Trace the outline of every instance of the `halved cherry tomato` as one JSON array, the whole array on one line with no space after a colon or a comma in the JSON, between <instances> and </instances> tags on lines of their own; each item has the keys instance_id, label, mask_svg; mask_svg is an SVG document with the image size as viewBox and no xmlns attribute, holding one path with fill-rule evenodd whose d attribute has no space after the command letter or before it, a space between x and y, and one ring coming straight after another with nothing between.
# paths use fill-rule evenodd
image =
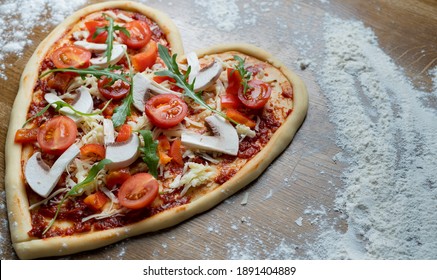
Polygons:
<instances>
[{"instance_id":1,"label":"halved cherry tomato","mask_svg":"<svg viewBox=\"0 0 437 280\"><path fill-rule=\"evenodd\" d=\"M37 141L38 129L38 128L27 129L21 128L23 129L18 129L16 132L14 142L17 143L32 143Z\"/></svg>"},{"instance_id":2,"label":"halved cherry tomato","mask_svg":"<svg viewBox=\"0 0 437 280\"><path fill-rule=\"evenodd\" d=\"M256 122L251 119L242 113L234 109L231 108L226 111L226 115L233 120L241 124L243 124L251 128L253 128L256 126Z\"/></svg>"},{"instance_id":3,"label":"halved cherry tomato","mask_svg":"<svg viewBox=\"0 0 437 280\"><path fill-rule=\"evenodd\" d=\"M149 43L152 33L148 24L142 21L135 20L125 24L125 27L131 36L128 36L122 32L119 33L120 37L124 44L126 44L129 48L136 49L140 49Z\"/></svg>"},{"instance_id":4,"label":"halved cherry tomato","mask_svg":"<svg viewBox=\"0 0 437 280\"><path fill-rule=\"evenodd\" d=\"M105 154L106 152L104 146L99 144L84 144L80 149L80 153L82 157L94 157L98 159L102 159L105 158Z\"/></svg>"},{"instance_id":5,"label":"halved cherry tomato","mask_svg":"<svg viewBox=\"0 0 437 280\"><path fill-rule=\"evenodd\" d=\"M84 199L84 203L86 204L96 211L101 209L109 200L109 199L103 192L99 191L96 191L98 192L89 195Z\"/></svg>"},{"instance_id":6,"label":"halved cherry tomato","mask_svg":"<svg viewBox=\"0 0 437 280\"><path fill-rule=\"evenodd\" d=\"M227 94L220 96L221 104L222 109L226 109L231 108L236 109L241 107L242 105L237 95Z\"/></svg>"},{"instance_id":7,"label":"halved cherry tomato","mask_svg":"<svg viewBox=\"0 0 437 280\"><path fill-rule=\"evenodd\" d=\"M65 116L58 116L51 119L41 126L37 136L37 140L43 152L50 154L57 155L61 154L74 143L77 135L77 126L75 122L71 119Z\"/></svg>"},{"instance_id":8,"label":"halved cherry tomato","mask_svg":"<svg viewBox=\"0 0 437 280\"><path fill-rule=\"evenodd\" d=\"M226 89L226 93L229 95L237 95L239 91L240 87L242 87L241 82L242 82L242 78L238 70L232 68L228 68L227 71L228 85Z\"/></svg>"},{"instance_id":9,"label":"halved cherry tomato","mask_svg":"<svg viewBox=\"0 0 437 280\"><path fill-rule=\"evenodd\" d=\"M79 68L84 68L88 67L90 62L91 56L91 52L81 47L75 46L64 46L57 49L52 53L51 58L54 64L58 68L66 68L70 67Z\"/></svg>"},{"instance_id":10,"label":"halved cherry tomato","mask_svg":"<svg viewBox=\"0 0 437 280\"><path fill-rule=\"evenodd\" d=\"M141 51L140 53L136 54L131 57L133 67L134 67L136 71L141 72L148 68L152 67L156 62L158 55L158 49L157 45L155 41L151 40Z\"/></svg>"},{"instance_id":11,"label":"halved cherry tomato","mask_svg":"<svg viewBox=\"0 0 437 280\"><path fill-rule=\"evenodd\" d=\"M267 102L271 94L271 87L267 84L259 80L250 80L248 83L249 87L245 93L242 86L238 92L238 97L243 104L247 107L253 109L259 109L263 107Z\"/></svg>"},{"instance_id":12,"label":"halved cherry tomato","mask_svg":"<svg viewBox=\"0 0 437 280\"><path fill-rule=\"evenodd\" d=\"M111 189L117 185L120 185L124 183L125 181L131 177L129 170L126 168L122 168L124 169L114 170L110 171L106 177L106 186Z\"/></svg>"},{"instance_id":13,"label":"halved cherry tomato","mask_svg":"<svg viewBox=\"0 0 437 280\"><path fill-rule=\"evenodd\" d=\"M117 142L123 142L129 140L130 137L132 133L132 128L131 126L127 124L123 124L120 129L117 136L116 141Z\"/></svg>"},{"instance_id":14,"label":"halved cherry tomato","mask_svg":"<svg viewBox=\"0 0 437 280\"><path fill-rule=\"evenodd\" d=\"M98 87L99 91L105 98L109 99L118 100L122 99L129 93L130 85L125 82L121 80L118 80L113 84L109 86L109 82L110 83L112 79L105 77L104 78L99 80L98 83Z\"/></svg>"},{"instance_id":15,"label":"halved cherry tomato","mask_svg":"<svg viewBox=\"0 0 437 280\"><path fill-rule=\"evenodd\" d=\"M52 89L53 89L62 93L65 93L69 85L72 80L76 75L77 74L65 72L60 72L53 75L51 75L47 80L47 86Z\"/></svg>"},{"instance_id":16,"label":"halved cherry tomato","mask_svg":"<svg viewBox=\"0 0 437 280\"><path fill-rule=\"evenodd\" d=\"M149 205L154 201L158 194L159 186L158 182L153 176L148 173L137 173L129 178L122 184L118 193L118 199L120 204L125 207L131 209L140 209L145 207Z\"/></svg>"},{"instance_id":17,"label":"halved cherry tomato","mask_svg":"<svg viewBox=\"0 0 437 280\"><path fill-rule=\"evenodd\" d=\"M158 152L160 164L164 165L171 161L173 159L166 153L169 151L170 147L170 143L167 137L163 134L161 134L158 138L159 143L158 144Z\"/></svg>"},{"instance_id":18,"label":"halved cherry tomato","mask_svg":"<svg viewBox=\"0 0 437 280\"><path fill-rule=\"evenodd\" d=\"M181 150L181 140L179 139L177 139L173 141L170 148L169 155L175 163L176 163L180 166L183 166L184 164L184 163Z\"/></svg>"},{"instance_id":19,"label":"halved cherry tomato","mask_svg":"<svg viewBox=\"0 0 437 280\"><path fill-rule=\"evenodd\" d=\"M174 126L180 123L184 118L187 114L188 110L187 104L181 99L175 95L171 94L162 94L153 97L146 102L145 109L146 114L152 123L156 126L162 128L169 128Z\"/></svg>"},{"instance_id":20,"label":"halved cherry tomato","mask_svg":"<svg viewBox=\"0 0 437 280\"><path fill-rule=\"evenodd\" d=\"M86 22L85 21L85 25L89 32L89 35L87 39L88 42L99 43L105 43L108 35L107 31L104 31L96 36L95 38L94 35L98 27L99 28L104 27L108 25L108 22L106 21L93 21L95 20Z\"/></svg>"}]
</instances>

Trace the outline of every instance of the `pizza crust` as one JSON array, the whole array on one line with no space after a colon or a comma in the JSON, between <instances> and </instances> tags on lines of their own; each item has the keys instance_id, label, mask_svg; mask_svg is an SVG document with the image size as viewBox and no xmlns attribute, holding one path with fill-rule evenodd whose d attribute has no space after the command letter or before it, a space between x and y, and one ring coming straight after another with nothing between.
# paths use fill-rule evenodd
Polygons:
<instances>
[{"instance_id":1,"label":"pizza crust","mask_svg":"<svg viewBox=\"0 0 437 280\"><path fill-rule=\"evenodd\" d=\"M147 15L158 23L166 17L156 11L138 4L129 2L109 2L91 6L77 12L54 30L41 44L35 52L25 69L20 84L20 88L12 112L6 147L6 191L9 213L9 219L13 245L18 256L23 259L29 259L50 256L61 256L98 248L126 238L170 227L198 214L210 209L241 189L257 178L268 166L289 144L305 118L308 106L308 97L305 85L301 79L266 51L251 45L239 44L220 45L198 51L198 57L229 51L237 51L268 63L280 70L293 86L293 110L286 120L274 134L266 146L254 157L235 175L227 182L208 193L187 204L170 209L131 225L107 230L43 239L31 239L26 233L31 229L27 198L21 172L21 145L14 144L14 133L24 123L27 110L22 109L29 107L33 86L36 80L40 61L44 58L45 54L66 29L83 15L99 10L107 8L133 9ZM175 53L183 54L179 34L166 18L167 29L173 36L167 37Z\"/></svg>"}]
</instances>

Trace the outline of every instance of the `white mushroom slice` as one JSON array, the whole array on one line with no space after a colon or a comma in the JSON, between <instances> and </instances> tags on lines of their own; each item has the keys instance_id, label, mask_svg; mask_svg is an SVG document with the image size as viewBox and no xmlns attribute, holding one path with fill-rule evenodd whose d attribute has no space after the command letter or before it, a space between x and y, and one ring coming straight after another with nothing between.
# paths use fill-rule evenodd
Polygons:
<instances>
[{"instance_id":1,"label":"white mushroom slice","mask_svg":"<svg viewBox=\"0 0 437 280\"><path fill-rule=\"evenodd\" d=\"M116 64L124 55L127 48L126 45L122 44L117 44L113 46L110 62L109 60L109 64L106 56L101 56L96 58L92 58L90 61L92 65L98 66L104 68L110 65Z\"/></svg>"},{"instance_id":2,"label":"white mushroom slice","mask_svg":"<svg viewBox=\"0 0 437 280\"><path fill-rule=\"evenodd\" d=\"M74 45L79 46L88 50L96 52L101 52L106 50L107 48L107 44L94 43L85 41L76 41L75 40Z\"/></svg>"},{"instance_id":3,"label":"white mushroom slice","mask_svg":"<svg viewBox=\"0 0 437 280\"><path fill-rule=\"evenodd\" d=\"M114 130L114 128L112 120L108 119L104 119L103 122L104 139L104 143L106 147L107 146L115 141Z\"/></svg>"},{"instance_id":4,"label":"white mushroom slice","mask_svg":"<svg viewBox=\"0 0 437 280\"><path fill-rule=\"evenodd\" d=\"M200 68L200 64L197 56L195 52L191 52L186 55L188 65L191 67L190 73L188 78L188 82L191 84L196 76L199 74Z\"/></svg>"},{"instance_id":5,"label":"white mushroom slice","mask_svg":"<svg viewBox=\"0 0 437 280\"><path fill-rule=\"evenodd\" d=\"M203 90L207 88L215 82L219 77L223 70L221 63L219 61L215 60L213 63L201 69L195 78L194 91L199 91Z\"/></svg>"},{"instance_id":6,"label":"white mushroom slice","mask_svg":"<svg viewBox=\"0 0 437 280\"><path fill-rule=\"evenodd\" d=\"M76 110L83 113L90 113L93 108L93 100L88 88L82 86L77 89L77 96L75 102L71 106ZM67 107L63 107L59 111L69 117L75 121L78 121L80 118L73 110ZM44 95L45 100L49 103L58 102L56 101L61 101L65 102L55 94L51 93L48 93ZM51 106L56 107L56 105L54 104Z\"/></svg>"},{"instance_id":7,"label":"white mushroom slice","mask_svg":"<svg viewBox=\"0 0 437 280\"><path fill-rule=\"evenodd\" d=\"M45 198L50 194L58 182L61 176L67 167L74 158L78 155L80 151L79 147L75 144L73 144L58 158L51 168L42 160L40 152L37 152L30 157L26 164L25 171L25 176L26 180L31 188L39 195Z\"/></svg>"},{"instance_id":8,"label":"white mushroom slice","mask_svg":"<svg viewBox=\"0 0 437 280\"><path fill-rule=\"evenodd\" d=\"M210 136L189 132L183 132L181 136L181 140L183 145L190 147L204 150L213 151L219 152L231 155L237 155L239 147L239 141L237 132L235 128L228 122L223 118L216 115L211 115L213 116L206 117L205 120L211 128L215 136Z\"/></svg>"},{"instance_id":9,"label":"white mushroom slice","mask_svg":"<svg viewBox=\"0 0 437 280\"><path fill-rule=\"evenodd\" d=\"M139 155L139 151L140 141L138 136L134 132L127 141L123 142L117 142L107 145L106 152L106 158L111 160L112 162L106 165L106 168L110 170L122 168L128 166L133 163L137 159Z\"/></svg>"},{"instance_id":10,"label":"white mushroom slice","mask_svg":"<svg viewBox=\"0 0 437 280\"><path fill-rule=\"evenodd\" d=\"M169 89L150 79L141 73L137 73L133 78L133 104L136 108L142 112L146 111L145 110L145 102L151 97L149 92L149 90L155 93L160 94L166 94L170 93L178 96L182 96L179 92L173 91Z\"/></svg>"}]
</instances>

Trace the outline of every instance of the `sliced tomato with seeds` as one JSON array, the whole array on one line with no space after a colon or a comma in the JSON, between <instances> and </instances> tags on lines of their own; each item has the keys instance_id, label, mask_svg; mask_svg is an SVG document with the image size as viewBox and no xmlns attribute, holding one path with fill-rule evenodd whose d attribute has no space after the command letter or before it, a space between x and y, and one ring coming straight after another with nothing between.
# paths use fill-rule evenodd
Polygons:
<instances>
[{"instance_id":1,"label":"sliced tomato with seeds","mask_svg":"<svg viewBox=\"0 0 437 280\"><path fill-rule=\"evenodd\" d=\"M91 52L81 47L77 46L64 46L57 49L52 53L51 58L54 64L58 68L66 68L70 67L79 68L85 68L89 66L91 57Z\"/></svg>"},{"instance_id":2,"label":"sliced tomato with seeds","mask_svg":"<svg viewBox=\"0 0 437 280\"><path fill-rule=\"evenodd\" d=\"M125 181L131 177L130 173L128 168L122 168L122 169L110 171L106 177L106 186L111 189L115 187L117 185L122 185Z\"/></svg>"},{"instance_id":3,"label":"sliced tomato with seeds","mask_svg":"<svg viewBox=\"0 0 437 280\"><path fill-rule=\"evenodd\" d=\"M131 126L127 124L123 124L120 129L117 136L116 141L117 142L123 142L128 141L132 133L132 128Z\"/></svg>"},{"instance_id":4,"label":"sliced tomato with seeds","mask_svg":"<svg viewBox=\"0 0 437 280\"><path fill-rule=\"evenodd\" d=\"M38 129L38 128L27 129L23 128L22 129L18 129L16 132L14 140L15 143L21 143L23 144L28 143L32 143L37 141Z\"/></svg>"},{"instance_id":5,"label":"sliced tomato with seeds","mask_svg":"<svg viewBox=\"0 0 437 280\"><path fill-rule=\"evenodd\" d=\"M89 32L89 37L88 35L87 40L88 42L99 43L105 43L108 35L107 31L104 31L99 34L95 36L94 36L97 30L97 28L101 28L109 25L107 24L110 24L106 21L96 21L94 20L92 21L85 22L85 25Z\"/></svg>"},{"instance_id":6,"label":"sliced tomato with seeds","mask_svg":"<svg viewBox=\"0 0 437 280\"><path fill-rule=\"evenodd\" d=\"M99 144L84 144L80 149L80 153L82 157L91 158L96 158L100 160L105 158L106 151L104 146Z\"/></svg>"},{"instance_id":7,"label":"sliced tomato with seeds","mask_svg":"<svg viewBox=\"0 0 437 280\"><path fill-rule=\"evenodd\" d=\"M228 85L226 89L226 93L229 95L237 95L241 87L242 88L243 87L241 83L242 83L242 78L238 70L232 68L228 68L227 71Z\"/></svg>"},{"instance_id":8,"label":"sliced tomato with seeds","mask_svg":"<svg viewBox=\"0 0 437 280\"><path fill-rule=\"evenodd\" d=\"M129 33L129 36L122 32L119 33L119 35L124 44L126 44L129 48L134 49L140 49L147 45L151 39L152 33L148 24L142 21L135 20L125 24L124 28L125 27Z\"/></svg>"},{"instance_id":9,"label":"sliced tomato with seeds","mask_svg":"<svg viewBox=\"0 0 437 280\"><path fill-rule=\"evenodd\" d=\"M188 107L186 103L181 99L175 95L171 94L162 94L153 97L146 102L145 109L146 114L152 123L156 126L162 128L169 128L173 127L178 124L184 119L188 112Z\"/></svg>"},{"instance_id":10,"label":"sliced tomato with seeds","mask_svg":"<svg viewBox=\"0 0 437 280\"><path fill-rule=\"evenodd\" d=\"M140 52L132 56L131 57L132 64L136 71L141 72L148 68L152 67L156 62L158 55L158 49L157 45L155 41L151 40Z\"/></svg>"},{"instance_id":11,"label":"sliced tomato with seeds","mask_svg":"<svg viewBox=\"0 0 437 280\"><path fill-rule=\"evenodd\" d=\"M256 122L254 121L244 114L237 110L231 108L226 111L227 118L228 117L237 122L241 124L243 124L251 128L253 128L256 126Z\"/></svg>"},{"instance_id":12,"label":"sliced tomato with seeds","mask_svg":"<svg viewBox=\"0 0 437 280\"><path fill-rule=\"evenodd\" d=\"M110 84L112 80L112 79L105 77L104 78L99 80L98 83L98 87L99 91L102 95L103 96L108 99L119 100L123 99L129 92L130 88L130 85L125 82L121 80L118 80L111 85Z\"/></svg>"},{"instance_id":13,"label":"sliced tomato with seeds","mask_svg":"<svg viewBox=\"0 0 437 280\"><path fill-rule=\"evenodd\" d=\"M271 88L268 84L263 82L259 80L250 80L248 83L249 87L245 93L243 86L238 92L238 97L243 104L247 107L253 109L259 109L263 107L268 101L270 97L271 93Z\"/></svg>"},{"instance_id":14,"label":"sliced tomato with seeds","mask_svg":"<svg viewBox=\"0 0 437 280\"><path fill-rule=\"evenodd\" d=\"M147 173L137 173L129 178L122 184L118 193L118 199L120 204L125 207L131 209L140 209L145 207L151 204L155 199L158 195L159 186L158 182L151 174Z\"/></svg>"},{"instance_id":15,"label":"sliced tomato with seeds","mask_svg":"<svg viewBox=\"0 0 437 280\"><path fill-rule=\"evenodd\" d=\"M58 116L51 119L42 125L39 129L37 140L43 152L50 154L56 155L60 155L74 143L77 135L77 126L75 122L71 119L65 116Z\"/></svg>"}]
</instances>

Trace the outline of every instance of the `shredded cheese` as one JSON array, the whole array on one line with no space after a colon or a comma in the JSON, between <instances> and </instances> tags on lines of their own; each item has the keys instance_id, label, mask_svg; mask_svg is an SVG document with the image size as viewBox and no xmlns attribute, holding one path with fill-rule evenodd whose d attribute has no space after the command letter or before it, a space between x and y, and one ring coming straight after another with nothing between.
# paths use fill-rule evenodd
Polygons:
<instances>
[{"instance_id":1,"label":"shredded cheese","mask_svg":"<svg viewBox=\"0 0 437 280\"><path fill-rule=\"evenodd\" d=\"M216 178L217 170L213 167L208 165L204 165L192 162L187 162L184 167L184 175L178 175L170 185L170 188L175 189L184 186L184 188L181 192L182 197L189 189L189 188L207 184L207 183L211 182L211 178Z\"/></svg>"}]
</instances>

